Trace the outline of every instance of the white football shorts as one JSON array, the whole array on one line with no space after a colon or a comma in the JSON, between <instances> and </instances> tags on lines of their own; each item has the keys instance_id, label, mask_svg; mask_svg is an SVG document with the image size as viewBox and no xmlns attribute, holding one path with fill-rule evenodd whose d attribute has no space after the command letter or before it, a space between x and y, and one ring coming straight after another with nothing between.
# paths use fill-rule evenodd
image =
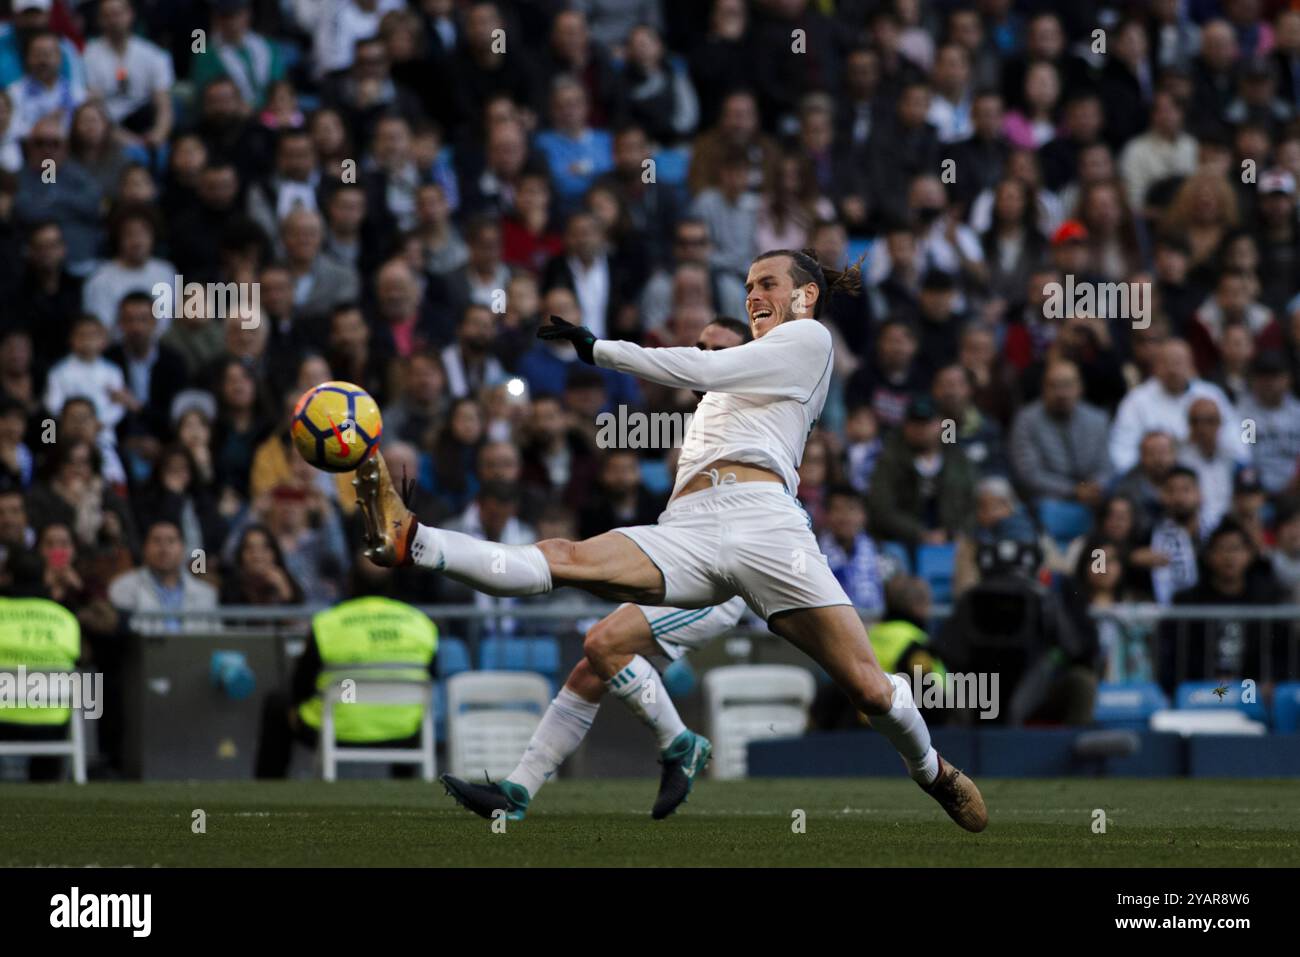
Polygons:
<instances>
[{"instance_id":1,"label":"white football shorts","mask_svg":"<svg viewBox=\"0 0 1300 957\"><path fill-rule=\"evenodd\" d=\"M690 651L701 649L717 638L733 629L747 609L744 600L738 596L722 604L696 609L687 609L659 606L634 605L645 617L650 627L652 636L670 660L676 661Z\"/></svg>"},{"instance_id":2,"label":"white football shorts","mask_svg":"<svg viewBox=\"0 0 1300 957\"><path fill-rule=\"evenodd\" d=\"M665 582L664 606L686 610L722 604L739 595L766 623L777 613L794 609L852 604L821 552L811 529L811 520L797 500L779 483L758 481L722 484L680 497L669 504L655 525L614 528L638 545L663 574Z\"/></svg>"}]
</instances>

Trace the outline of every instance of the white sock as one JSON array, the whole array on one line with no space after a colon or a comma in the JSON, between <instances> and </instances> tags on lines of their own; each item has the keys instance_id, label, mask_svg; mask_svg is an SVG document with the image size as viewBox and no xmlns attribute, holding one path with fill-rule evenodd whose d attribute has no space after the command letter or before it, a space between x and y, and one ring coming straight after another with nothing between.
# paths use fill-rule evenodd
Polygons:
<instances>
[{"instance_id":1,"label":"white sock","mask_svg":"<svg viewBox=\"0 0 1300 957\"><path fill-rule=\"evenodd\" d=\"M415 564L444 572L450 577L487 594L498 597L528 596L549 592L553 586L548 564L541 550L534 545L509 545L477 539L463 533L419 525L411 547L411 555Z\"/></svg>"},{"instance_id":2,"label":"white sock","mask_svg":"<svg viewBox=\"0 0 1300 957\"><path fill-rule=\"evenodd\" d=\"M605 684L609 691L625 703L655 734L661 751L665 750L686 727L682 721L656 670L646 659L636 654L629 664Z\"/></svg>"},{"instance_id":3,"label":"white sock","mask_svg":"<svg viewBox=\"0 0 1300 957\"><path fill-rule=\"evenodd\" d=\"M911 777L922 785L930 785L938 775L938 754L932 746L929 731L914 700L911 688L906 679L899 675L886 675L894 685L891 710L883 715L870 715L870 724L892 743L903 759Z\"/></svg>"},{"instance_id":4,"label":"white sock","mask_svg":"<svg viewBox=\"0 0 1300 957\"><path fill-rule=\"evenodd\" d=\"M545 712L515 770L506 776L506 780L524 787L532 797L555 771L577 748L592 726L599 704L587 701L566 688L562 687Z\"/></svg>"}]
</instances>

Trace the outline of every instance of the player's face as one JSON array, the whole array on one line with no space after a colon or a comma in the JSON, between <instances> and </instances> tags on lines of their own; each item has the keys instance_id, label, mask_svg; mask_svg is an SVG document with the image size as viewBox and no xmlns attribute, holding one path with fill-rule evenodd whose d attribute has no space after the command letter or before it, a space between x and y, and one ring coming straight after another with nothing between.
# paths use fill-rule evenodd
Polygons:
<instances>
[{"instance_id":1,"label":"player's face","mask_svg":"<svg viewBox=\"0 0 1300 957\"><path fill-rule=\"evenodd\" d=\"M817 293L815 284L795 285L791 272L792 262L788 256L776 256L757 261L750 267L746 284L747 295L746 307L754 337L759 339L777 325L789 319L804 318L811 315Z\"/></svg>"}]
</instances>

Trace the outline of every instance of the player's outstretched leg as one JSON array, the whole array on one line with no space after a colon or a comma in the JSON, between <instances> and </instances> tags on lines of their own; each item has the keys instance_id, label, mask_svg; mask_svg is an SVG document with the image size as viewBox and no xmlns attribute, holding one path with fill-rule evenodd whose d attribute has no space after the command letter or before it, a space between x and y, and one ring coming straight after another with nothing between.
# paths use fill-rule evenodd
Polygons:
<instances>
[{"instance_id":1,"label":"player's outstretched leg","mask_svg":"<svg viewBox=\"0 0 1300 957\"><path fill-rule=\"evenodd\" d=\"M420 525L394 486L382 454L378 451L358 468L353 483L364 523L365 555L383 568L414 564L433 569L483 593L499 597L519 597L547 593L555 587L571 585L608 600L659 604L664 594L664 576L640 548L624 535L612 532L577 542L554 539L528 545L508 545L478 539L458 532Z\"/></svg>"},{"instance_id":2,"label":"player's outstretched leg","mask_svg":"<svg viewBox=\"0 0 1300 957\"><path fill-rule=\"evenodd\" d=\"M931 744L930 735L907 682L902 676L885 674L878 664L860 619L851 605L800 609L772 616L771 629L806 652L822 666L858 709L868 715L872 725L895 746L914 780L940 804L953 821L968 831L979 832L987 826L988 816L983 798L973 781L959 769L943 761Z\"/></svg>"},{"instance_id":3,"label":"player's outstretched leg","mask_svg":"<svg viewBox=\"0 0 1300 957\"><path fill-rule=\"evenodd\" d=\"M490 820L494 811L504 811L507 819L522 820L532 799L540 788L578 747L590 729L606 687L584 658L574 667L564 685L548 707L532 736L516 769L499 782L472 783L444 773L441 779L448 792L462 806Z\"/></svg>"}]
</instances>

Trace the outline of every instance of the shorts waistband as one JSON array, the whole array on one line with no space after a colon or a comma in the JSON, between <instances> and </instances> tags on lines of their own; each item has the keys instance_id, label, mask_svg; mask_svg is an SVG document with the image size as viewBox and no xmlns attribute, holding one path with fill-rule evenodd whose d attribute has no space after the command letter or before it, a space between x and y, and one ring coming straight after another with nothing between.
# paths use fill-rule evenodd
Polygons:
<instances>
[{"instance_id":1,"label":"shorts waistband","mask_svg":"<svg viewBox=\"0 0 1300 957\"><path fill-rule=\"evenodd\" d=\"M796 501L786 488L783 483L766 481L723 483L683 495L671 501L664 510L669 512L689 508L710 508L727 499L755 494L780 496L790 501Z\"/></svg>"}]
</instances>

